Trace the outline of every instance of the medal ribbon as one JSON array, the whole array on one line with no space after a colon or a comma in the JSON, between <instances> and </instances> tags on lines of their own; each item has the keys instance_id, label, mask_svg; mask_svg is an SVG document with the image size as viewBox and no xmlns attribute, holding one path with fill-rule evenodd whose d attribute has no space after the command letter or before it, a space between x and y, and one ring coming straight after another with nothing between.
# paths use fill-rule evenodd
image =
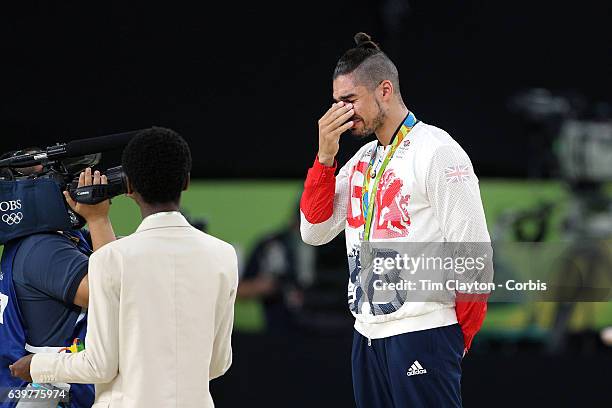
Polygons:
<instances>
[{"instance_id":1,"label":"medal ribbon","mask_svg":"<svg viewBox=\"0 0 612 408\"><path fill-rule=\"evenodd\" d=\"M407 116L393 138L391 146L379 170L376 172L371 192L368 191L372 176L371 174L373 170L376 157L376 147L373 151L366 172L364 179L364 183L362 191L362 205L365 222L363 240L366 241L369 239L374 210L376 193L380 179L395 152L407 135L417 123L417 119L413 113L409 112Z\"/></svg>"}]
</instances>

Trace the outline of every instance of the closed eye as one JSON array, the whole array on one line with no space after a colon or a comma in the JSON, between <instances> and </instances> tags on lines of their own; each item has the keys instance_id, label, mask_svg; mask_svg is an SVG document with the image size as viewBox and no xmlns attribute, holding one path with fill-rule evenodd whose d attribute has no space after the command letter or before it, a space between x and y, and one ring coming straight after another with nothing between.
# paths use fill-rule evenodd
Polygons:
<instances>
[{"instance_id":1,"label":"closed eye","mask_svg":"<svg viewBox=\"0 0 612 408\"><path fill-rule=\"evenodd\" d=\"M342 101L348 103L352 103L356 100L356 94L352 93L351 93L340 96L338 99L335 99L335 103L336 102Z\"/></svg>"}]
</instances>

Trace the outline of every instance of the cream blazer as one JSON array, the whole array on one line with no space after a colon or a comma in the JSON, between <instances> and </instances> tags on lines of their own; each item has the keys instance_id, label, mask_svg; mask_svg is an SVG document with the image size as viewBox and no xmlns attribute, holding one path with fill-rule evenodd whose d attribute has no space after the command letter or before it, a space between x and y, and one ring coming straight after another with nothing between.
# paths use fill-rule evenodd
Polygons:
<instances>
[{"instance_id":1,"label":"cream blazer","mask_svg":"<svg viewBox=\"0 0 612 408\"><path fill-rule=\"evenodd\" d=\"M91 255L89 266L89 290L88 331L84 351L73 354L36 354L32 360L31 373L34 381L40 383L96 383L95 408L110 407L181 407L214 407L208 381L224 374L232 363L231 339L234 303L238 281L237 260L234 248L227 243L193 228L179 212L163 212L146 217L134 234L106 245Z\"/></svg>"}]
</instances>

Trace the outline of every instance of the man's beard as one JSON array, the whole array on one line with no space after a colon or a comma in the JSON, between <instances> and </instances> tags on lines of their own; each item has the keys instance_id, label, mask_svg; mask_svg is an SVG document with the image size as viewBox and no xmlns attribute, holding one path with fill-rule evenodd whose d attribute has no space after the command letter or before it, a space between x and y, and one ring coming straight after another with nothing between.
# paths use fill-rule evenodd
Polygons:
<instances>
[{"instance_id":1,"label":"man's beard","mask_svg":"<svg viewBox=\"0 0 612 408\"><path fill-rule=\"evenodd\" d=\"M351 129L351 134L358 139L362 139L371 135L375 133L383 124L386 116L380 105L378 101L376 101L378 111L376 116L373 120L370 126L366 126L366 122L361 119L364 126L362 130L355 129Z\"/></svg>"}]
</instances>

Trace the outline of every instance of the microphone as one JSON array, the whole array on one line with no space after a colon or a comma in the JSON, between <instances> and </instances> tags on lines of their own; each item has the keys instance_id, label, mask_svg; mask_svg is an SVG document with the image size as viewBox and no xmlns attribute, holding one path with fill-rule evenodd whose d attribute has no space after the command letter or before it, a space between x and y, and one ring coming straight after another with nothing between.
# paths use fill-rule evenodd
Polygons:
<instances>
[{"instance_id":1,"label":"microphone","mask_svg":"<svg viewBox=\"0 0 612 408\"><path fill-rule=\"evenodd\" d=\"M44 162L70 157L75 157L98 153L124 147L140 130L133 131L77 140L66 143L59 143L53 146L49 146L43 151L24 154L0 160L0 167L26 167L40 164Z\"/></svg>"},{"instance_id":2,"label":"microphone","mask_svg":"<svg viewBox=\"0 0 612 408\"><path fill-rule=\"evenodd\" d=\"M65 153L62 153L62 156L57 158L81 156L121 148L127 145L133 136L141 130L127 132L108 135L84 139L75 140L66 144Z\"/></svg>"}]
</instances>

